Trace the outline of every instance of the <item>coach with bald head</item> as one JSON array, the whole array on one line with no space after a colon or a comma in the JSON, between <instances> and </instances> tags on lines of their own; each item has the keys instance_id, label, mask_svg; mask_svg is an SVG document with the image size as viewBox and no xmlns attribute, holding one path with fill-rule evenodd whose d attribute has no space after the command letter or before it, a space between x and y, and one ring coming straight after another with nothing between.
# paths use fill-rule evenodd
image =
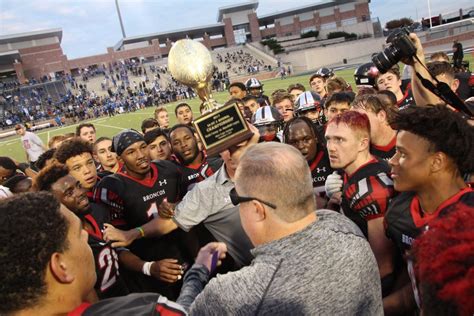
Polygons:
<instances>
[{"instance_id":1,"label":"coach with bald head","mask_svg":"<svg viewBox=\"0 0 474 316\"><path fill-rule=\"evenodd\" d=\"M207 278L202 278L202 269L195 266L186 274L179 302L188 308L191 314L237 314L241 315L272 314L303 314L307 315L324 314L356 314L383 315L380 282L376 262L369 245L360 231L351 221L338 213L326 210L315 211L315 203L308 164L298 150L288 145L270 142L258 144L248 149L241 159L235 175L235 188L230 193L232 204L239 205L242 226L255 247L252 251L255 258L250 265L238 271L219 276L211 280L203 290ZM184 295L188 300L197 297L190 306L184 302Z\"/></svg>"}]
</instances>

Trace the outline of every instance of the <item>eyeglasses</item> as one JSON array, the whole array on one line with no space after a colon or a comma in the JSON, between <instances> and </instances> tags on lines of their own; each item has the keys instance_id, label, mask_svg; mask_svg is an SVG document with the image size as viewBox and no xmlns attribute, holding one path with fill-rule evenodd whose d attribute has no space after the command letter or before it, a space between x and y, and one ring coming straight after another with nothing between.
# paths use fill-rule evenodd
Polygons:
<instances>
[{"instance_id":1,"label":"eyeglasses","mask_svg":"<svg viewBox=\"0 0 474 316\"><path fill-rule=\"evenodd\" d=\"M236 206L241 203L245 202L249 202L255 200L260 202L274 209L278 208L273 204L268 202L267 202L255 197L247 197L239 196L236 191L234 187L229 193L230 198L233 205Z\"/></svg>"}]
</instances>

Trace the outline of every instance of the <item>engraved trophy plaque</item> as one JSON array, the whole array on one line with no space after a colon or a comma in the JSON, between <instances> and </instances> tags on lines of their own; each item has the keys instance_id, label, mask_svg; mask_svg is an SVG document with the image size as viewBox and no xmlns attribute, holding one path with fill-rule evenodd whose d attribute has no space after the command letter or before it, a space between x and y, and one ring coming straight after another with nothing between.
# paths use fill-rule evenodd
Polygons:
<instances>
[{"instance_id":1,"label":"engraved trophy plaque","mask_svg":"<svg viewBox=\"0 0 474 316\"><path fill-rule=\"evenodd\" d=\"M219 105L212 97L210 86L213 73L213 64L211 55L208 49L201 43L188 39L184 39L176 42L170 50L168 58L168 67L173 77L178 81L194 89L199 97L203 102L205 111L203 115L196 119L193 123L196 130L206 150L208 155L214 155L250 138L253 134L249 129L247 124L237 104L232 104L225 106Z\"/></svg>"}]
</instances>

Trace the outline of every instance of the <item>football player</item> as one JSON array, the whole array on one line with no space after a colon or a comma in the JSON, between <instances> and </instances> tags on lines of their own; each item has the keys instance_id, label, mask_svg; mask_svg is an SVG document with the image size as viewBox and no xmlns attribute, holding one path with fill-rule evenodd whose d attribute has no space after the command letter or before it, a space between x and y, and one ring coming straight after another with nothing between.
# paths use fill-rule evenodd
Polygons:
<instances>
[{"instance_id":1,"label":"football player","mask_svg":"<svg viewBox=\"0 0 474 316\"><path fill-rule=\"evenodd\" d=\"M392 201L385 217L387 235L394 241L401 255L408 259L407 254L416 238L425 231L429 229L430 222L437 218L441 218L457 207L474 208L474 190L463 181L463 174L472 172L474 168L474 129L457 113L453 112L445 107L431 107L411 107L396 114L392 121L392 127L398 130L396 149L396 154L390 159L391 171L395 189L401 193ZM416 308L415 301L420 308L421 302L418 298L418 291L412 267L411 261L407 259L407 268L412 284L405 282L405 286L384 301L384 310L397 310L402 313L407 314ZM406 279L400 274L399 279Z\"/></svg>"},{"instance_id":2,"label":"football player","mask_svg":"<svg viewBox=\"0 0 474 316\"><path fill-rule=\"evenodd\" d=\"M384 215L391 199L395 194L392 181L389 176L390 169L387 163L372 156L369 151L370 145L370 124L367 115L352 111L347 111L328 122L325 135L331 168L342 169L343 185L340 205L343 213L357 224L369 242L378 264L382 285L383 296L389 294L394 284L393 272L394 268L393 258L394 248L392 243L385 235L383 224Z\"/></svg>"}]
</instances>

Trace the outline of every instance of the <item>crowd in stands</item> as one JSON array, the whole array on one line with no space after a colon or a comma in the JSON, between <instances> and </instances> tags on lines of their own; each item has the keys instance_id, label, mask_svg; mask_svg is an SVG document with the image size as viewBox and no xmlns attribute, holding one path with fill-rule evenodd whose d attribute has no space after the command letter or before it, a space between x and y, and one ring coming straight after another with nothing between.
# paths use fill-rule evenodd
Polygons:
<instances>
[{"instance_id":1,"label":"crowd in stands","mask_svg":"<svg viewBox=\"0 0 474 316\"><path fill-rule=\"evenodd\" d=\"M120 113L126 113L149 106L155 106L185 99L193 99L195 95L191 88L182 85L169 76L167 67L153 65L149 66L136 62L127 62L125 63L115 63L107 68L101 67L80 70L78 78L67 74L60 81L70 87L64 94L60 94L56 100L40 85L28 90L28 95L21 94L18 85L15 89L3 90L0 96L0 103L4 110L3 117L0 123L0 127L9 128L19 123L25 123L48 119L55 119L58 125L77 122L86 119L107 115L111 116ZM103 78L101 85L102 90L107 92L104 96L87 87L92 78ZM217 75L224 80L223 75L220 71ZM164 76L168 80L159 80Z\"/></svg>"},{"instance_id":2,"label":"crowd in stands","mask_svg":"<svg viewBox=\"0 0 474 316\"><path fill-rule=\"evenodd\" d=\"M261 71L272 71L272 67L270 64L266 64L263 59L259 59L250 53L249 52L245 52L241 49L236 51L230 52L223 54L217 53L216 58L219 63L225 64L225 69L235 74L250 74L257 73Z\"/></svg>"},{"instance_id":3,"label":"crowd in stands","mask_svg":"<svg viewBox=\"0 0 474 316\"><path fill-rule=\"evenodd\" d=\"M171 126L167 107L158 105L153 116L144 120L138 130L125 129L110 138L97 135L93 124L81 123L73 134L54 136L47 145L21 124L14 126L25 150L26 160L22 163L5 156L0 158L0 303L0 314L63 315L414 315L473 315L474 197L474 113L430 95L415 75L408 85L402 84L398 65L381 74L371 62L360 66L355 72L356 91L330 69L322 68L302 82L264 94L264 85L256 78L230 84L228 105L236 104L247 122L251 135L240 143L224 147L219 154L209 156L195 129L192 108L184 101L175 107L176 124ZM413 71L422 72L425 67L455 92L458 86L452 67L447 61L425 61L419 38L410 34L419 61L412 64Z\"/></svg>"},{"instance_id":4,"label":"crowd in stands","mask_svg":"<svg viewBox=\"0 0 474 316\"><path fill-rule=\"evenodd\" d=\"M34 124L39 121L53 119L60 125L95 117L133 111L147 106L160 105L184 99L190 99L196 96L192 89L182 85L173 79L166 66L162 65L148 65L143 61L132 59L106 65L98 65L73 71L73 74L56 74L55 77L45 76L39 80L32 78L22 85L17 81L0 82L0 105L4 110L0 124L0 128L9 128L19 123L27 123ZM225 54L223 58L218 52L216 59L226 65L227 70L220 70L217 66L213 77L212 88L216 91L224 91L230 83L229 76L229 70L232 74L251 73L272 69L270 65L266 65L250 53L240 50ZM54 82L65 84L60 87L60 91L56 96L41 83ZM95 79L100 80L100 91L90 88L90 82ZM236 65L232 70L230 65Z\"/></svg>"}]
</instances>

